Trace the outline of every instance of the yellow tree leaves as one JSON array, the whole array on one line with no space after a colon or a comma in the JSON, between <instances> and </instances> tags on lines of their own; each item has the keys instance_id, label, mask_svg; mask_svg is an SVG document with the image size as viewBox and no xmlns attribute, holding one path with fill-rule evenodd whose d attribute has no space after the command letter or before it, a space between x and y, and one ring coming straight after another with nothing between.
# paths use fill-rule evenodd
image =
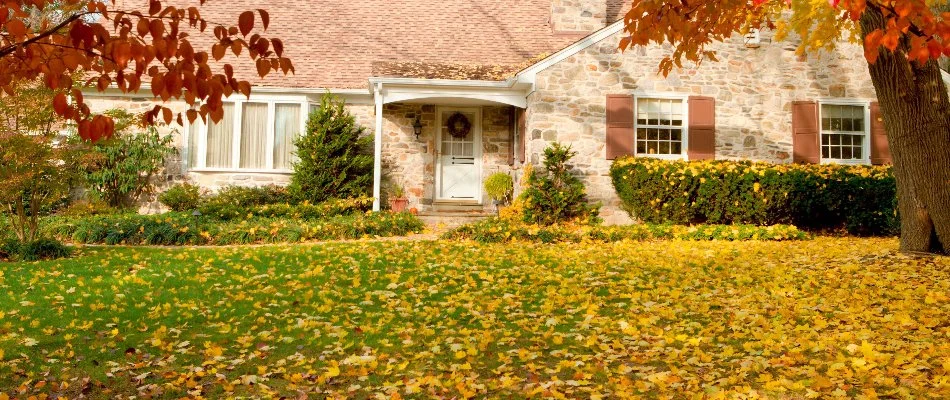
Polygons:
<instances>
[{"instance_id":1,"label":"yellow tree leaves","mask_svg":"<svg viewBox=\"0 0 950 400\"><path fill-rule=\"evenodd\" d=\"M715 60L715 54L706 48L713 43L724 40L736 33L746 33L751 29L776 28L779 40L792 32L800 37L799 51L833 48L838 41L844 38L863 41L866 59L874 64L881 50L898 51L898 46L903 46L908 58L921 63L950 54L950 13L936 13L926 0L800 0L703 0L671 2L660 0L642 0L634 2L631 10L625 16L625 31L630 35L621 39L620 49L652 43L670 43L674 45L673 53L661 60L660 71L667 74L674 67L681 67L683 59L697 63L705 59ZM886 29L876 29L862 36L858 22L868 8L879 10L885 19Z\"/></svg>"},{"instance_id":2,"label":"yellow tree leaves","mask_svg":"<svg viewBox=\"0 0 950 400\"><path fill-rule=\"evenodd\" d=\"M143 84L151 86L151 93L162 100L182 99L194 109L175 116L169 107L159 106L146 113L144 123L193 121L198 118L221 119L222 97L238 92L247 96L250 92L250 83L231 73L214 72L215 68L231 67L227 63L220 66L211 63L211 59L223 60L228 49L237 57L243 55L256 63L258 76L263 77L273 71L293 73L293 63L283 55L283 41L253 33L258 19L263 30L268 29L270 18L265 10L241 12L236 26L213 23L203 18L198 7L167 6L157 0L148 1L148 10L122 9L111 2L95 0L76 0L61 2L46 0L10 0L0 10L0 29L6 34L0 35L0 90L12 96L16 83L40 78L48 88L61 90L66 97L76 75L84 75L87 84L101 91L114 87L124 92L138 92ZM93 117L81 97L72 95L72 102L58 96L54 111L62 118L75 121L83 138L95 140L111 134L114 125L108 117ZM191 37L207 32L210 27L215 35L209 50L195 50ZM31 9L43 17L37 20L32 17Z\"/></svg>"}]
</instances>

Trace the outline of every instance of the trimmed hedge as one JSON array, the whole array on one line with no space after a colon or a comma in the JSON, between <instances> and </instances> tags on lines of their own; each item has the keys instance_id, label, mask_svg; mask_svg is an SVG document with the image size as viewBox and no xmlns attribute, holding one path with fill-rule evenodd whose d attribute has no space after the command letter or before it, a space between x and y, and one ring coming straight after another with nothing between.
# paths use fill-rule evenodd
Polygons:
<instances>
[{"instance_id":1,"label":"trimmed hedge","mask_svg":"<svg viewBox=\"0 0 950 400\"><path fill-rule=\"evenodd\" d=\"M712 225L690 226L641 224L622 226L559 224L545 226L524 224L519 222L500 218L489 218L475 223L464 225L443 234L442 239L472 240L484 243L502 243L514 241L525 241L546 243L569 242L614 242L624 240L656 240L665 239L698 240L807 240L809 235L793 226L779 225L764 227L748 225Z\"/></svg>"},{"instance_id":2,"label":"trimmed hedge","mask_svg":"<svg viewBox=\"0 0 950 400\"><path fill-rule=\"evenodd\" d=\"M286 218L310 220L363 213L372 208L373 199L368 197L349 199L333 199L317 204L304 203L296 204L280 203L244 204L238 202L208 201L198 207L203 216L224 221L256 217L265 218Z\"/></svg>"},{"instance_id":3,"label":"trimmed hedge","mask_svg":"<svg viewBox=\"0 0 950 400\"><path fill-rule=\"evenodd\" d=\"M283 218L251 218L243 220L223 222L210 218L192 216L188 213L171 212L159 215L144 215L132 214L88 217L84 218L52 218L45 221L42 228L45 234L77 243L119 245L223 245L265 243L290 243L314 240L354 239L371 236L398 236L421 231L425 227L419 219L408 213L378 213L341 216L318 220L302 220Z\"/></svg>"},{"instance_id":4,"label":"trimmed hedge","mask_svg":"<svg viewBox=\"0 0 950 400\"><path fill-rule=\"evenodd\" d=\"M611 168L612 181L624 208L631 216L647 223L686 224L745 224L764 225L789 224L808 230L843 230L856 235L896 235L899 230L896 203L896 183L890 167L874 166L774 164L739 161L670 161L647 158L624 157L615 161Z\"/></svg>"}]
</instances>

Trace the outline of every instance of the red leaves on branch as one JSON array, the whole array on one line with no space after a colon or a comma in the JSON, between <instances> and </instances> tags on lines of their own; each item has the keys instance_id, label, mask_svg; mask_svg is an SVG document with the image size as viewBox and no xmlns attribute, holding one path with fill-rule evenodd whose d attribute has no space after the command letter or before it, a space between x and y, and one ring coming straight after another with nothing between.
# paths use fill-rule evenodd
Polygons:
<instances>
[{"instance_id":1,"label":"red leaves on branch","mask_svg":"<svg viewBox=\"0 0 950 400\"><path fill-rule=\"evenodd\" d=\"M266 38L254 32L257 20L265 31L271 22L265 10L246 11L240 14L236 26L220 25L205 20L197 7L182 8L164 5L161 0L149 0L147 10L117 10L112 2L100 0L5 0L0 6L0 92L11 94L17 82L41 79L49 88L62 91L54 97L54 110L60 117L76 122L81 137L92 140L111 135L115 125L109 117L93 116L78 90L70 90L79 83L94 87L101 92L113 87L124 93L138 92L144 83L150 85L152 95L163 100L181 99L193 108L183 114L191 122L200 117L218 121L223 115L222 97L237 93L249 96L252 84L235 76L231 65L214 63L225 58L229 51L236 57L243 55L255 63L258 75L263 77L274 71L293 73L293 64L284 54L283 42L275 38ZM183 121L183 116L164 106L157 106L145 114L144 123ZM190 37L210 30L215 34L209 50L194 49ZM37 20L31 15L30 9L58 17ZM80 75L84 82L73 82Z\"/></svg>"}]
</instances>

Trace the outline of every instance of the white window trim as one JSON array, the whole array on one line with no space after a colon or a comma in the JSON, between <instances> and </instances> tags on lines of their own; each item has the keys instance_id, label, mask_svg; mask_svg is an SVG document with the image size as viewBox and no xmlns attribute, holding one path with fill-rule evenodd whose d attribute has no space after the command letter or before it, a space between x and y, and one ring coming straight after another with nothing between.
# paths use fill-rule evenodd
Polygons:
<instances>
[{"instance_id":1,"label":"white window trim","mask_svg":"<svg viewBox=\"0 0 950 400\"><path fill-rule=\"evenodd\" d=\"M751 28L749 32L744 35L744 44L749 47L758 47L761 43L761 35L760 30L756 28Z\"/></svg>"},{"instance_id":2,"label":"white window trim","mask_svg":"<svg viewBox=\"0 0 950 400\"><path fill-rule=\"evenodd\" d=\"M870 114L870 101L858 99L818 99L818 106L819 143L818 143L820 162L822 164L870 165L870 127L871 123ZM827 133L822 129L821 122L822 118L821 114L823 105L834 105L861 106L864 110L864 139L862 142L862 155L861 159L846 159L824 158L822 148L822 136ZM829 134L835 131L827 131Z\"/></svg>"},{"instance_id":3,"label":"white window trim","mask_svg":"<svg viewBox=\"0 0 950 400\"><path fill-rule=\"evenodd\" d=\"M267 174L287 174L292 173L292 169L273 169L274 157L274 140L276 117L276 104L298 104L301 108L301 117L299 123L300 134L306 130L306 121L310 112L310 105L314 103L305 95L252 94L250 99L242 95L232 95L222 101L233 104L232 168L206 167L208 124L199 117L187 130L189 134L198 134L197 165L189 166L188 172L254 173ZM240 168L241 124L243 116L243 105L247 103L264 103L268 105L267 123L267 142L265 150L267 168ZM184 143L189 143L187 136Z\"/></svg>"},{"instance_id":4,"label":"white window trim","mask_svg":"<svg viewBox=\"0 0 950 400\"><path fill-rule=\"evenodd\" d=\"M689 95L685 94L675 93L645 92L638 92L634 94L634 132L633 151L635 157L646 157L670 160L686 160L688 157L688 136L689 114L688 101ZM682 139L681 154L642 154L637 152L637 134L639 126L637 122L637 113L639 109L638 104L641 98L649 99L672 100L681 100L683 105L683 121L681 137Z\"/></svg>"}]
</instances>

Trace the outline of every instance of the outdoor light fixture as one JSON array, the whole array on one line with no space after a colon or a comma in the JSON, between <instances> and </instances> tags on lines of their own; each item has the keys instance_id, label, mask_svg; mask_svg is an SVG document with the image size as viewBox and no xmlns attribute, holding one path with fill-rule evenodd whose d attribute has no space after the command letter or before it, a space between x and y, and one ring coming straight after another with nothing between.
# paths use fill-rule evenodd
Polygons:
<instances>
[{"instance_id":1,"label":"outdoor light fixture","mask_svg":"<svg viewBox=\"0 0 950 400\"><path fill-rule=\"evenodd\" d=\"M417 140L419 140L419 138L422 132L423 125L419 116L417 116L414 123L413 124L414 133Z\"/></svg>"}]
</instances>

